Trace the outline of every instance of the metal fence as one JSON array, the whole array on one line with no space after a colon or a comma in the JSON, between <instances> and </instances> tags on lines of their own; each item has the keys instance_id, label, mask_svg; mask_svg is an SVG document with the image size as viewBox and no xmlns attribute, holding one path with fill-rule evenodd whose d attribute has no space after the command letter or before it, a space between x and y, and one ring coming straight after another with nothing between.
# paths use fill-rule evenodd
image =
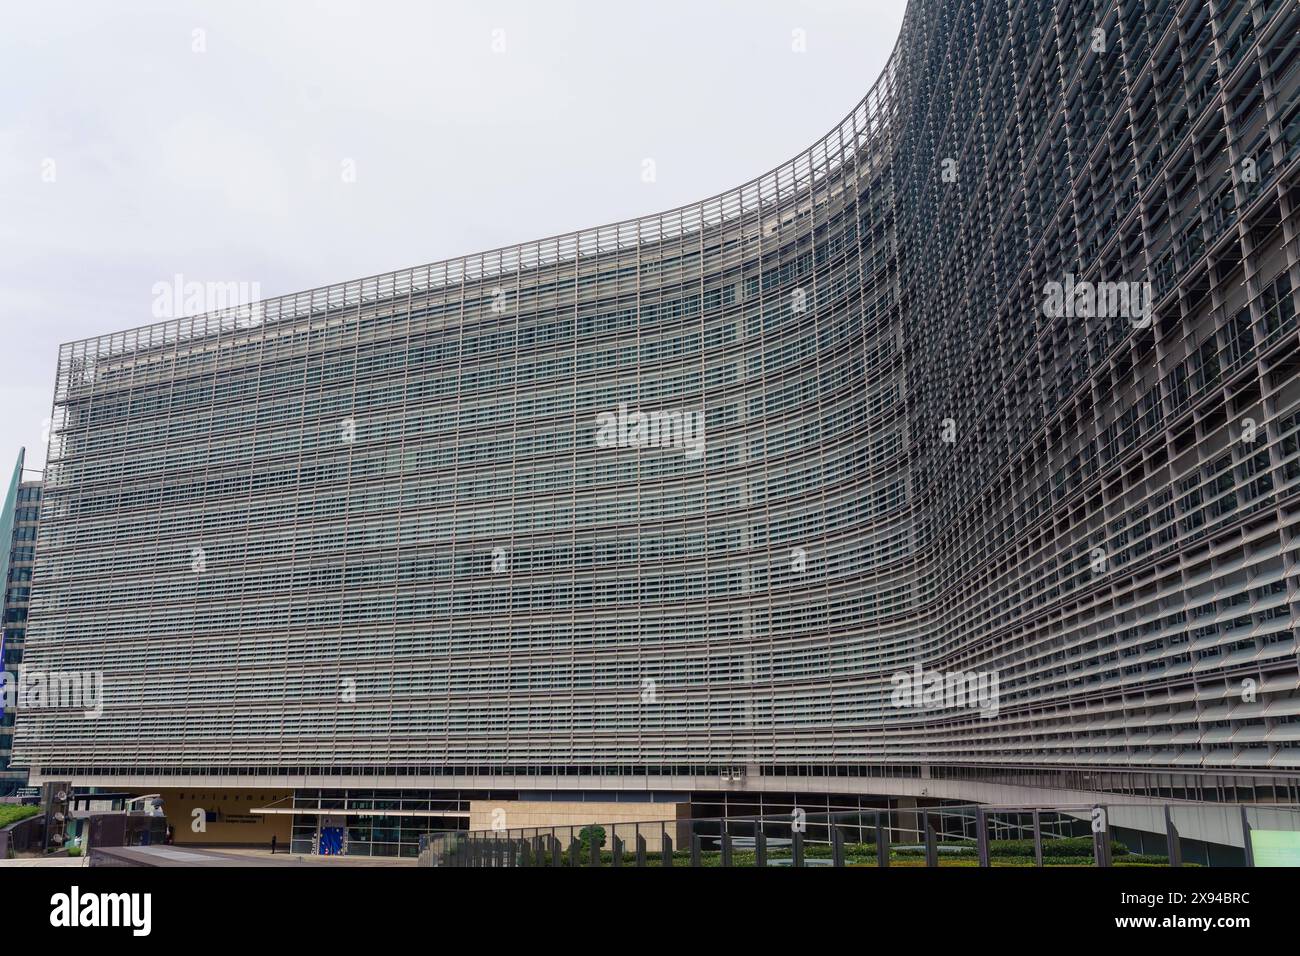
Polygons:
<instances>
[{"instance_id":1,"label":"metal fence","mask_svg":"<svg viewBox=\"0 0 1300 956\"><path fill-rule=\"evenodd\" d=\"M1254 866L1261 846L1271 856L1259 865L1300 864L1300 808L1235 805L1096 805L1045 807L996 807L973 805L754 816L737 816L561 826L432 832L421 837L419 863L428 867L635 867L988 866L1239 865ZM1188 844L1197 848L1201 860L1184 860ZM1286 863L1289 846L1295 858Z\"/></svg>"}]
</instances>

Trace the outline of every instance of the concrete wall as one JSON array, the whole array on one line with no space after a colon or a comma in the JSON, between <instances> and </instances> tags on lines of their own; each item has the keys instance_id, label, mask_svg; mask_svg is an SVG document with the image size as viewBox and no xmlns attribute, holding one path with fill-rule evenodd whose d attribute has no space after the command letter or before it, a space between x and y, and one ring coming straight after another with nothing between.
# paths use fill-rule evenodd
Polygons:
<instances>
[{"instance_id":1,"label":"concrete wall","mask_svg":"<svg viewBox=\"0 0 1300 956\"><path fill-rule=\"evenodd\" d=\"M169 827L173 827L174 843L178 845L260 845L269 847L273 835L278 839L278 847L288 851L293 817L288 814L253 814L251 810L284 801L286 806L293 793L289 790L182 787L155 791L162 796L164 813ZM206 832L195 832L193 823L195 810L216 812L217 820L206 822Z\"/></svg>"},{"instance_id":2,"label":"concrete wall","mask_svg":"<svg viewBox=\"0 0 1300 956\"><path fill-rule=\"evenodd\" d=\"M182 783L177 777L77 775L71 780L74 787L94 786L148 793L165 786L186 791L217 788L224 790L273 787L288 795L294 788L421 789L460 791L586 791L597 797L601 792L644 795L647 791L684 793L701 792L778 792L862 794L883 797L909 797L956 800L1000 806L1033 806L1090 805L1099 801L1120 804L1161 804L1171 801L1060 788L1048 788L985 782L976 780L917 777L809 777L749 776L736 780L721 780L715 775L578 776L530 775L409 776L361 775L354 777L315 775L274 777L196 776ZM30 777L33 786L48 779L35 767Z\"/></svg>"}]
</instances>

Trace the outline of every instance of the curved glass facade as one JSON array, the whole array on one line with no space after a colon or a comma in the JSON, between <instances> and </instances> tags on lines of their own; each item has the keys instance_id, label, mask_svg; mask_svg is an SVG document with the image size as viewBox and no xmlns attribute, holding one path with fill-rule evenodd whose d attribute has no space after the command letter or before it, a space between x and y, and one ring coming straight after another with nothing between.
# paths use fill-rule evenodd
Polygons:
<instances>
[{"instance_id":1,"label":"curved glass facade","mask_svg":"<svg viewBox=\"0 0 1300 956\"><path fill-rule=\"evenodd\" d=\"M1286 770L1300 766L1295 535L1300 527L1300 361L1295 313L1300 227L1300 12L1288 2L913 0L886 71L841 125L791 162L729 193L669 213L65 345L60 359L27 646L29 668L104 672L103 716L53 708L20 715L16 751L48 772L385 774L458 768L602 768L861 765ZM982 675L981 707L898 694L917 675Z\"/></svg>"}]
</instances>

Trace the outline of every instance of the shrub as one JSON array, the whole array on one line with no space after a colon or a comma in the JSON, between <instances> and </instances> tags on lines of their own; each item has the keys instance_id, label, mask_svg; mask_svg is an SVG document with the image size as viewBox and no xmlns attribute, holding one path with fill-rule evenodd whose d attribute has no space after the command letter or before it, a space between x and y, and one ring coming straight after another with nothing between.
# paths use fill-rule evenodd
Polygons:
<instances>
[{"instance_id":1,"label":"shrub","mask_svg":"<svg viewBox=\"0 0 1300 956\"><path fill-rule=\"evenodd\" d=\"M1044 837L1042 842L1044 859L1056 857L1093 857L1093 841L1091 837L1077 837L1055 838ZM990 855L995 857L1000 856L1027 857L1034 858L1034 846L1032 838L1027 840L998 840L990 841ZM1113 840L1111 844L1112 857L1118 857L1129 853L1128 847Z\"/></svg>"},{"instance_id":2,"label":"shrub","mask_svg":"<svg viewBox=\"0 0 1300 956\"><path fill-rule=\"evenodd\" d=\"M0 828L40 814L44 811L40 806L26 805L0 804Z\"/></svg>"}]
</instances>

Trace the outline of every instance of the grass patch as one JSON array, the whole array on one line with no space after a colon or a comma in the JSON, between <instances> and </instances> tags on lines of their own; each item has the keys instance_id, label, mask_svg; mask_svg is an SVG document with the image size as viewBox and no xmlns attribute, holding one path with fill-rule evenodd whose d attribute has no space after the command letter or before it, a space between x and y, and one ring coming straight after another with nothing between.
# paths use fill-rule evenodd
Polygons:
<instances>
[{"instance_id":1,"label":"grass patch","mask_svg":"<svg viewBox=\"0 0 1300 956\"><path fill-rule=\"evenodd\" d=\"M0 827L4 827L16 822L41 814L44 810L39 806L4 804L0 804Z\"/></svg>"}]
</instances>

